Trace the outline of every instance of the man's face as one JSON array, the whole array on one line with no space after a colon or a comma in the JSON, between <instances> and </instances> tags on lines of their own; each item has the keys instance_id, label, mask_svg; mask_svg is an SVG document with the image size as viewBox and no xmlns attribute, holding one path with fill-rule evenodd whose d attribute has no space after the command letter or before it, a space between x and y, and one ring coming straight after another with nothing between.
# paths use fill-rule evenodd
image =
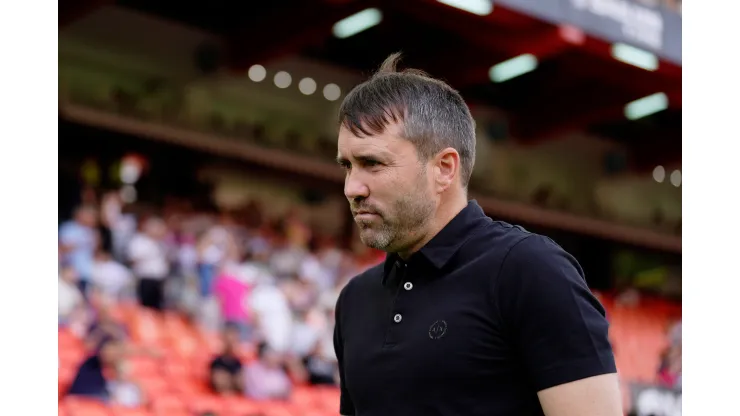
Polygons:
<instances>
[{"instance_id":1,"label":"man's face","mask_svg":"<svg viewBox=\"0 0 740 416\"><path fill-rule=\"evenodd\" d=\"M420 162L414 145L400 135L401 129L400 124L391 124L384 133L370 137L360 138L344 127L340 128L338 142L338 162L346 171L344 192L350 204L350 208L359 227L361 240L369 247L390 252L398 252L407 249L423 235L425 226L432 217L437 207L437 202L426 162Z\"/></svg>"}]
</instances>

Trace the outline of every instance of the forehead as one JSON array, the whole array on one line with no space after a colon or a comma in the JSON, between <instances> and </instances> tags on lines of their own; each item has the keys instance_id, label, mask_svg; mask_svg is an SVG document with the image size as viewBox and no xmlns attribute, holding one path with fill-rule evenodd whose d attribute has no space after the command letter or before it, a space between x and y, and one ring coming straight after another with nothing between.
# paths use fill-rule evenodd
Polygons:
<instances>
[{"instance_id":1,"label":"forehead","mask_svg":"<svg viewBox=\"0 0 740 416\"><path fill-rule=\"evenodd\" d=\"M355 157L359 154L379 153L399 155L404 153L409 148L413 149L413 145L407 140L402 137L402 125L399 123L394 123L387 126L382 133L371 136L357 136L349 129L342 125L339 130L338 141L338 155L342 158L350 158Z\"/></svg>"}]
</instances>

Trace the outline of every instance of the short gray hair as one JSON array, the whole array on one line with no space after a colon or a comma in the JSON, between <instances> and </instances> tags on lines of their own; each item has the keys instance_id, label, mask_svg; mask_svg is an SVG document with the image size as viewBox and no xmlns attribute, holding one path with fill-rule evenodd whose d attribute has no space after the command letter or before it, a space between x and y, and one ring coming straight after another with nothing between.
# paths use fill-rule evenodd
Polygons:
<instances>
[{"instance_id":1,"label":"short gray hair","mask_svg":"<svg viewBox=\"0 0 740 416\"><path fill-rule=\"evenodd\" d=\"M358 137L365 137L383 133L388 125L395 122L403 122L403 137L413 143L421 160L428 160L445 148L454 148L460 156L460 169L462 186L466 189L473 171L475 159L475 123L465 102L458 92L442 81L432 78L424 72L416 69L396 70L401 54L395 52L385 60L378 71L367 80L350 91L343 101L339 111L339 123Z\"/></svg>"}]
</instances>

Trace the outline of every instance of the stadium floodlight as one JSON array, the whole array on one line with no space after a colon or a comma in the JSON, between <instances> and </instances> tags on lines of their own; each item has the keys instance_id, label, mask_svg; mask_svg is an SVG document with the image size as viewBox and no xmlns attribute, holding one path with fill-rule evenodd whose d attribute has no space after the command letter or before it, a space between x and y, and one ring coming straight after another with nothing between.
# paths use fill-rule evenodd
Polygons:
<instances>
[{"instance_id":1,"label":"stadium floodlight","mask_svg":"<svg viewBox=\"0 0 740 416\"><path fill-rule=\"evenodd\" d=\"M453 7L478 15L483 16L490 14L493 10L493 0L436 0L439 2L447 5Z\"/></svg>"},{"instance_id":2,"label":"stadium floodlight","mask_svg":"<svg viewBox=\"0 0 740 416\"><path fill-rule=\"evenodd\" d=\"M660 92L636 100L629 103L625 107L625 115L628 119L633 120L639 119L666 109L668 108L668 99L665 93Z\"/></svg>"},{"instance_id":3,"label":"stadium floodlight","mask_svg":"<svg viewBox=\"0 0 740 416\"><path fill-rule=\"evenodd\" d=\"M379 24L382 19L382 14L380 10L376 8L369 8L364 10L343 19L334 24L333 29L334 36L341 39L350 37L356 34Z\"/></svg>"},{"instance_id":4,"label":"stadium floodlight","mask_svg":"<svg viewBox=\"0 0 740 416\"><path fill-rule=\"evenodd\" d=\"M310 77L306 77L301 80L298 85L299 91L305 95L310 95L314 93L317 89L317 85L315 81Z\"/></svg>"},{"instance_id":5,"label":"stadium floodlight","mask_svg":"<svg viewBox=\"0 0 740 416\"><path fill-rule=\"evenodd\" d=\"M266 78L266 68L261 65L254 65L249 68L248 73L249 78L255 82L260 82Z\"/></svg>"},{"instance_id":6,"label":"stadium floodlight","mask_svg":"<svg viewBox=\"0 0 740 416\"><path fill-rule=\"evenodd\" d=\"M492 81L498 83L506 81L532 71L536 69L538 62L537 58L531 54L524 54L495 65L490 68L489 72L489 76Z\"/></svg>"},{"instance_id":7,"label":"stadium floodlight","mask_svg":"<svg viewBox=\"0 0 740 416\"><path fill-rule=\"evenodd\" d=\"M665 177L665 169L663 166L659 165L654 168L653 173L653 177L656 182L661 183L664 181Z\"/></svg>"},{"instance_id":8,"label":"stadium floodlight","mask_svg":"<svg viewBox=\"0 0 740 416\"><path fill-rule=\"evenodd\" d=\"M279 88L283 89L289 87L292 81L292 77L291 76L288 72L284 71L280 71L275 74L274 79L274 84Z\"/></svg>"},{"instance_id":9,"label":"stadium floodlight","mask_svg":"<svg viewBox=\"0 0 740 416\"><path fill-rule=\"evenodd\" d=\"M676 187L680 187L681 186L682 178L682 174L680 170L675 170L671 173L670 180L672 185Z\"/></svg>"},{"instance_id":10,"label":"stadium floodlight","mask_svg":"<svg viewBox=\"0 0 740 416\"><path fill-rule=\"evenodd\" d=\"M622 43L616 43L612 45L611 52L612 56L617 60L649 71L656 71L659 65L659 61L656 55L641 49Z\"/></svg>"},{"instance_id":11,"label":"stadium floodlight","mask_svg":"<svg viewBox=\"0 0 740 416\"><path fill-rule=\"evenodd\" d=\"M331 83L325 86L323 90L323 94L326 99L330 101L336 101L341 95L341 90L339 86L335 84Z\"/></svg>"}]
</instances>

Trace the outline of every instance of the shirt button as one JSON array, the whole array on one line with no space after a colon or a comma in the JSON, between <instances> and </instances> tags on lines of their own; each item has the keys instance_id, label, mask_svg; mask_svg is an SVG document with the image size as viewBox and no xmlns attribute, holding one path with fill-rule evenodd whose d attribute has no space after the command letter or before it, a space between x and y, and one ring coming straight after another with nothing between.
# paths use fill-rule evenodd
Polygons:
<instances>
[{"instance_id":1,"label":"shirt button","mask_svg":"<svg viewBox=\"0 0 740 416\"><path fill-rule=\"evenodd\" d=\"M393 319L394 319L394 322L399 323L400 323L402 319L402 315L400 314L396 314Z\"/></svg>"},{"instance_id":2,"label":"shirt button","mask_svg":"<svg viewBox=\"0 0 740 416\"><path fill-rule=\"evenodd\" d=\"M412 289L413 288L413 284L410 282L406 282L404 285L404 289L408 291Z\"/></svg>"}]
</instances>

